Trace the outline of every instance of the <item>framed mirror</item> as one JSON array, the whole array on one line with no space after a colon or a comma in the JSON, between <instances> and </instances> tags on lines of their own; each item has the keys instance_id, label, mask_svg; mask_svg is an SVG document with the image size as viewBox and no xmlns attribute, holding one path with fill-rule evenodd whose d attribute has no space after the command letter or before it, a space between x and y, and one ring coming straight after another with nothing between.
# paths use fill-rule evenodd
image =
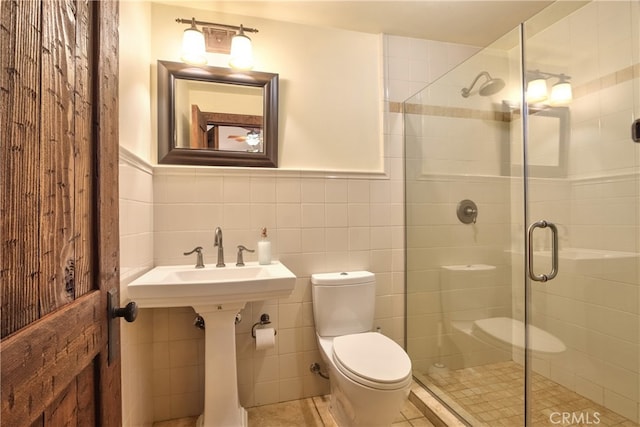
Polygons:
<instances>
[{"instance_id":1,"label":"framed mirror","mask_svg":"<svg viewBox=\"0 0 640 427\"><path fill-rule=\"evenodd\" d=\"M221 166L278 167L278 74L252 71L238 72L232 69L209 66L192 66L187 64L165 61L157 61L158 105L158 163L166 164Z\"/></svg>"}]
</instances>

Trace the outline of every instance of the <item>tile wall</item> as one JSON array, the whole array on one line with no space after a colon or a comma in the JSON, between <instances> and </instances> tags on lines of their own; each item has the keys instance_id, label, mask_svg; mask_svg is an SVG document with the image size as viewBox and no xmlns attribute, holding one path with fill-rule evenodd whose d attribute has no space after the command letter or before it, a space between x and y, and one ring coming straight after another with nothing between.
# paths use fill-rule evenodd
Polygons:
<instances>
[{"instance_id":1,"label":"tile wall","mask_svg":"<svg viewBox=\"0 0 640 427\"><path fill-rule=\"evenodd\" d=\"M403 323L403 275L402 184L399 179L345 177L341 178L309 177L302 173L259 171L234 175L218 170L171 171L156 169L154 186L156 265L184 262L182 252L198 245L204 246L205 264L214 262L213 229L220 225L224 235L226 263L234 263L238 243L254 249L262 226L268 227L274 256L290 268L298 277L292 297L249 304L241 311L243 320L237 327L237 349L241 403L247 407L317 395L328 391L326 381L309 373L309 364L321 361L316 344L311 297L310 278L312 273L364 269L377 274L377 297L376 324L385 333L402 344L404 340ZM188 374L192 378L198 375L197 361L202 362L202 336L190 325L194 315L192 309L155 310L156 324L168 324L176 328L154 335L156 360L157 395L163 393L172 402L178 398L171 378L175 369L188 367L179 365L190 363ZM278 332L275 349L256 352L249 328L266 312ZM186 345L194 350L188 360L170 354L173 349ZM201 393L194 382L184 393ZM257 261L256 254L245 254L245 261Z\"/></svg>"},{"instance_id":2,"label":"tile wall","mask_svg":"<svg viewBox=\"0 0 640 427\"><path fill-rule=\"evenodd\" d=\"M153 266L153 188L152 167L121 148L119 165L120 255L121 281L120 298L121 304L126 304L128 297L126 290L126 284ZM121 351L123 426L150 426L153 419L152 349L153 335L153 311L141 309L135 323L121 322Z\"/></svg>"}]
</instances>

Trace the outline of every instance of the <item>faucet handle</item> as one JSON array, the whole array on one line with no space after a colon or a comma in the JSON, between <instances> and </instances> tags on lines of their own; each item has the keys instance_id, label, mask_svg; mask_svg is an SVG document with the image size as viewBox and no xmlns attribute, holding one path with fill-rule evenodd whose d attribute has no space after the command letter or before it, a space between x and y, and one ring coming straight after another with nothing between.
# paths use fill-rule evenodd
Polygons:
<instances>
[{"instance_id":1,"label":"faucet handle","mask_svg":"<svg viewBox=\"0 0 640 427\"><path fill-rule=\"evenodd\" d=\"M202 251L202 247L198 246L191 251L189 252L184 252L183 255L188 256L186 255L190 255L195 252L197 253L197 259L195 268L204 268L203 256Z\"/></svg>"},{"instance_id":2,"label":"faucet handle","mask_svg":"<svg viewBox=\"0 0 640 427\"><path fill-rule=\"evenodd\" d=\"M254 250L246 248L244 245L238 245L237 248L238 248L237 261L236 266L244 266L245 264L243 260L243 251L246 251L252 253L256 251Z\"/></svg>"}]
</instances>

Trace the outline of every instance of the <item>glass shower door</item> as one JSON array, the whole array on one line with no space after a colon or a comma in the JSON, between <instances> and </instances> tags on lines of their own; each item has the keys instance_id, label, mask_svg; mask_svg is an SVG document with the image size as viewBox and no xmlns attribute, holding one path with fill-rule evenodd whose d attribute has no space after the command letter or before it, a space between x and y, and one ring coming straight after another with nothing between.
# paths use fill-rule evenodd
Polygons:
<instances>
[{"instance_id":1,"label":"glass shower door","mask_svg":"<svg viewBox=\"0 0 640 427\"><path fill-rule=\"evenodd\" d=\"M631 122L639 118L640 76L638 23L640 8L638 1L590 2L567 16L558 3L524 24L524 59L528 109L525 138L527 170L527 215L529 230L529 246L527 290L528 337L527 366L528 382L527 397L529 425L640 425L640 145L631 139Z\"/></svg>"},{"instance_id":2,"label":"glass shower door","mask_svg":"<svg viewBox=\"0 0 640 427\"><path fill-rule=\"evenodd\" d=\"M454 69L404 103L405 127L407 346L416 379L473 426L640 425L640 143L632 141L631 124L640 117L640 1L558 2Z\"/></svg>"},{"instance_id":3,"label":"glass shower door","mask_svg":"<svg viewBox=\"0 0 640 427\"><path fill-rule=\"evenodd\" d=\"M523 426L525 415L524 335L512 336L512 330L524 331L524 236L524 208L521 123L518 103L521 99L522 73L519 29L515 29L442 77L404 103L405 121L407 336L407 351L411 358L416 379L473 426Z\"/></svg>"}]
</instances>

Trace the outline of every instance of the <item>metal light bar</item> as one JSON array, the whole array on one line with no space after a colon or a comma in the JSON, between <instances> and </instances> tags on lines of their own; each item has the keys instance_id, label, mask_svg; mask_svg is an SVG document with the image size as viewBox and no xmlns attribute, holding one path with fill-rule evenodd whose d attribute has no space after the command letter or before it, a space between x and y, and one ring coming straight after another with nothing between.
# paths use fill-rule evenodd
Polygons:
<instances>
[{"instance_id":1,"label":"metal light bar","mask_svg":"<svg viewBox=\"0 0 640 427\"><path fill-rule=\"evenodd\" d=\"M177 18L176 22L183 24L190 24L194 23L201 26L214 27L238 31L241 29L245 32L257 33L260 30L253 28L245 27L214 23L204 21L200 21L192 19L187 19Z\"/></svg>"},{"instance_id":2,"label":"metal light bar","mask_svg":"<svg viewBox=\"0 0 640 427\"><path fill-rule=\"evenodd\" d=\"M537 70L529 70L528 69L527 74L531 79L540 78L548 79L553 77L554 78L563 79L567 80L572 78L569 76L563 73L558 74L554 73L539 71L541 70L535 69Z\"/></svg>"}]
</instances>

